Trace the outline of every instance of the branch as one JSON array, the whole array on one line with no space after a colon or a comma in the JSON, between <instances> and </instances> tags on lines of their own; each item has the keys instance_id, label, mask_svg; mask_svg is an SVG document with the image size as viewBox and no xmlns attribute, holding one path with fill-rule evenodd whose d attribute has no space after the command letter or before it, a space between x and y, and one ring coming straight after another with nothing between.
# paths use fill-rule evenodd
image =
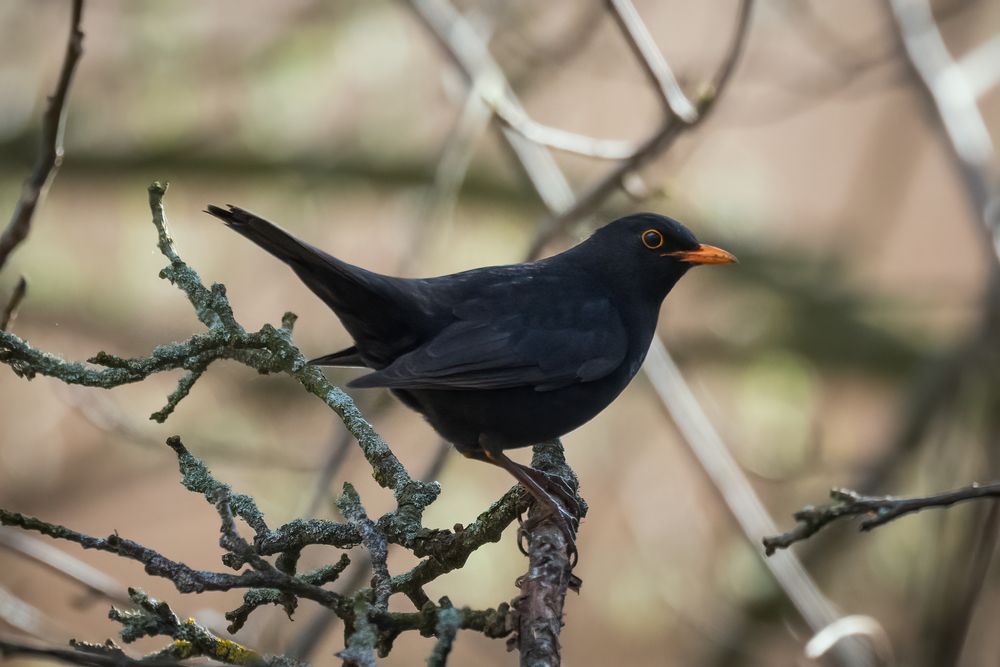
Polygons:
<instances>
[{"instance_id":1,"label":"branch","mask_svg":"<svg viewBox=\"0 0 1000 667\"><path fill-rule=\"evenodd\" d=\"M607 0L608 7L632 49L642 64L645 71L659 92L665 108L665 114L668 119L675 118L688 125L697 122L700 114L681 87L662 52L658 47L647 26L641 18L631 0Z\"/></svg>"},{"instance_id":2,"label":"branch","mask_svg":"<svg viewBox=\"0 0 1000 667\"><path fill-rule=\"evenodd\" d=\"M33 170L28 180L24 183L20 197L10 221L0 236L0 269L2 269L11 253L28 235L34 214L43 191L60 166L63 155L63 137L66 114L66 103L71 82L82 51L83 33L80 28L84 0L73 0L71 19L71 25L60 75L54 93L49 98L42 120L42 132L40 150Z\"/></svg>"},{"instance_id":3,"label":"branch","mask_svg":"<svg viewBox=\"0 0 1000 667\"><path fill-rule=\"evenodd\" d=\"M458 66L470 83L471 91L509 128L531 143L594 158L612 160L624 159L634 154L636 147L629 141L598 139L556 128L537 122L528 115L514 93L502 69L493 58L484 40L472 25L445 0L411 0L410 3L419 19L426 25L447 54Z\"/></svg>"},{"instance_id":4,"label":"branch","mask_svg":"<svg viewBox=\"0 0 1000 667\"><path fill-rule=\"evenodd\" d=\"M582 582L572 572L573 564L564 533L551 515L533 505L529 513L525 531L528 540L529 570L517 582L523 594L513 603L517 621L517 645L520 652L522 665L560 665L560 637L565 599L568 588L578 591ZM532 464L535 468L560 477L576 490L579 482L566 464L562 449L558 442L535 445ZM582 514L587 514L585 505Z\"/></svg>"},{"instance_id":5,"label":"branch","mask_svg":"<svg viewBox=\"0 0 1000 667\"><path fill-rule=\"evenodd\" d=\"M69 649L0 638L0 657L5 658L27 657L53 660L84 667L177 667L178 663L173 659L136 659L127 655L113 642L109 641L102 645L95 645L71 641Z\"/></svg>"},{"instance_id":6,"label":"branch","mask_svg":"<svg viewBox=\"0 0 1000 667\"><path fill-rule=\"evenodd\" d=\"M1000 497L1000 481L981 485L976 483L966 487L933 495L908 498L897 498L890 496L870 496L844 489L833 489L830 493L834 503L817 507L809 506L793 514L798 524L795 528L783 534L763 539L766 554L770 556L778 549L786 549L796 542L807 539L830 524L847 517L867 517L860 523L859 530L868 531L906 515L930 508L946 507L970 500Z\"/></svg>"},{"instance_id":7,"label":"branch","mask_svg":"<svg viewBox=\"0 0 1000 667\"><path fill-rule=\"evenodd\" d=\"M79 584L91 594L105 598L113 602L126 603L129 598L125 595L126 587L105 573L53 546L46 542L14 530L0 529L0 547L4 548L28 558L48 568L69 580Z\"/></svg>"},{"instance_id":8,"label":"branch","mask_svg":"<svg viewBox=\"0 0 1000 667\"><path fill-rule=\"evenodd\" d=\"M136 608L125 610L112 608L109 617L122 624L121 637L127 644L146 637L167 636L175 640L164 648L143 658L143 663L149 660L171 660L178 661L201 657L208 657L227 664L238 665L252 665L256 667L306 667L301 663L282 657L265 656L234 641L222 639L192 619L182 621L166 603L155 599L136 589L129 589L129 597Z\"/></svg>"},{"instance_id":9,"label":"branch","mask_svg":"<svg viewBox=\"0 0 1000 667\"><path fill-rule=\"evenodd\" d=\"M17 310L27 291L27 282L23 274L19 279L9 299L0 316L0 331L6 330L11 322L15 319Z\"/></svg>"},{"instance_id":10,"label":"branch","mask_svg":"<svg viewBox=\"0 0 1000 667\"><path fill-rule=\"evenodd\" d=\"M971 63L978 69L971 78L967 72L970 62L957 63L950 54L935 20L929 3L924 0L889 0L899 41L922 92L935 110L965 183L968 194L992 251L995 269L1000 270L996 261L1000 256L1000 168L995 147L978 103L985 78L994 81L1000 76L1000 69L995 60L988 66L993 72L983 72L979 57Z\"/></svg>"},{"instance_id":11,"label":"branch","mask_svg":"<svg viewBox=\"0 0 1000 667\"><path fill-rule=\"evenodd\" d=\"M540 255L546 244L573 224L591 214L609 196L621 186L626 176L639 169L666 150L685 130L696 126L705 120L728 83L735 69L746 42L753 4L752 0L742 0L727 54L706 91L695 104L698 116L689 124L677 122L673 114L668 115L660 126L635 152L631 157L617 164L602 177L577 196L570 206L559 210L542 223L529 248L528 257L535 258Z\"/></svg>"}]
</instances>

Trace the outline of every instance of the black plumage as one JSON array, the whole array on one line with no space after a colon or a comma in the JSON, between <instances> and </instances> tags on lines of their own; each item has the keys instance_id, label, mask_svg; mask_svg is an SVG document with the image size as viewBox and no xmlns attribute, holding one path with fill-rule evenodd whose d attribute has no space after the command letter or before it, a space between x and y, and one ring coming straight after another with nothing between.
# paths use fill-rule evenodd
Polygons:
<instances>
[{"instance_id":1,"label":"black plumage","mask_svg":"<svg viewBox=\"0 0 1000 667\"><path fill-rule=\"evenodd\" d=\"M509 460L502 451L559 437L585 423L613 401L639 370L652 338L663 298L690 267L702 263L727 263L736 260L723 250L700 244L689 230L673 219L649 213L627 216L606 225L580 244L558 255L530 263L482 268L434 278L410 279L381 275L347 263L297 239L275 225L240 208L209 206L206 211L290 266L303 282L335 312L355 342L350 348L315 359L312 364L367 367L374 371L349 382L353 388L387 387L407 405L424 415L431 425L465 455L498 464L512 473L537 499L559 510L548 494L572 495L537 471Z\"/></svg>"}]
</instances>

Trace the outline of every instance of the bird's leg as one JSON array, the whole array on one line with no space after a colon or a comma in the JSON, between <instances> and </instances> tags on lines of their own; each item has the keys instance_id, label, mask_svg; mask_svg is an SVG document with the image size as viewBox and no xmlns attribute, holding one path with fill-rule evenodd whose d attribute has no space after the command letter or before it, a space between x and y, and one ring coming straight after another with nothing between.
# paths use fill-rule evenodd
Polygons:
<instances>
[{"instance_id":1,"label":"bird's leg","mask_svg":"<svg viewBox=\"0 0 1000 667\"><path fill-rule=\"evenodd\" d=\"M575 489L561 476L548 473L526 465L511 461L511 463L521 469L525 474L534 478L537 483L549 493L556 496L574 516L578 522L583 509Z\"/></svg>"},{"instance_id":2,"label":"bird's leg","mask_svg":"<svg viewBox=\"0 0 1000 667\"><path fill-rule=\"evenodd\" d=\"M571 552L576 553L575 542L576 528L578 524L578 518L572 514L557 500L550 493L539 480L536 474L530 474L527 470L537 473L534 469L518 464L505 455L502 451L483 448L483 460L498 466L508 471L538 503L549 509L564 535ZM579 506L574 493L574 506ZM549 480L548 475L542 479Z\"/></svg>"}]
</instances>

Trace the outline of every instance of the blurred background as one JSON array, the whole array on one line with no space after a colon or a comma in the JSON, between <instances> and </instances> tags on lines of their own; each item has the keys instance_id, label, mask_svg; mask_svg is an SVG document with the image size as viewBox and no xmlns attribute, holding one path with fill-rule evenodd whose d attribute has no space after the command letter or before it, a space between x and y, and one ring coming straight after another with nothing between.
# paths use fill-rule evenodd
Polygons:
<instances>
[{"instance_id":1,"label":"blurred background","mask_svg":"<svg viewBox=\"0 0 1000 667\"><path fill-rule=\"evenodd\" d=\"M661 314L660 332L750 482L783 530L798 507L823 501L833 485L877 493L922 494L998 477L998 386L976 343L993 258L946 140L900 49L890 12L882 3L773 0L755 5L744 54L712 113L602 202L588 219L544 246L556 253L620 214L648 209L684 220L702 240L736 252L740 265L695 271L672 292ZM348 345L338 321L284 266L200 212L209 203L245 206L347 261L386 273L421 277L523 259L547 211L494 123L463 131L466 82L407 2L102 0L84 10L85 49L70 96L65 163L37 214L31 235L0 276L4 298L22 273L30 286L12 330L39 348L81 361L99 350L130 357L201 330L183 294L164 281L145 194L151 180L170 180L166 209L179 252L208 281L224 282L241 323L253 330L291 310L300 315L294 338L308 357ZM0 506L100 535L116 531L198 568L218 568L218 515L179 485L175 457L162 441L174 433L222 479L256 498L273 526L298 516L333 517L332 500L345 479L357 485L370 515L392 508L356 447L337 460L344 427L291 380L217 362L164 426L149 420L179 378L171 373L111 391L70 387L43 377L28 383L0 367ZM563 441L591 509L579 535L581 594L568 597L562 654L566 665L806 665L802 647L812 634L799 618L667 416L648 379L641 375L609 409ZM838 611L875 618L898 665L996 665L1000 660L1000 573L989 564L996 546L996 516L982 503L911 516L864 535L837 525L796 549ZM482 33L532 119L584 135L640 142L662 124L662 103L602 2L465 1L458 8ZM35 157L41 112L61 67L70 3L57 0L7 0L0 4L0 211L11 211ZM19 553L0 548L0 628L56 640L116 637L118 626L105 618L108 603ZM637 8L689 95L699 96L731 45L738 3L635 0ZM517 594L512 582L526 569L512 530L427 591L473 607L493 606ZM279 608L260 609L237 639L271 654L295 648L323 665L342 644L342 628L316 620L320 610L304 600L291 623ZM508 475L451 454L438 463L443 493L425 517L428 527L468 523L511 485ZM183 596L133 562L54 544L119 581L166 599L178 613L224 629L221 612L239 605L240 593ZM438 438L414 413L376 393L353 393L414 476L436 464ZM1000 2L953 0L933 5L947 46L960 55L1000 34ZM452 664L512 665L503 643L466 631L456 642ZM601 178L615 163L556 151L556 160L578 192ZM431 641L408 633L383 664L422 665ZM1000 123L1000 87L979 104L994 133ZM332 561L335 552L312 547L303 556L310 566ZM397 572L414 560L398 553L389 564ZM330 370L344 384L358 371Z\"/></svg>"}]
</instances>

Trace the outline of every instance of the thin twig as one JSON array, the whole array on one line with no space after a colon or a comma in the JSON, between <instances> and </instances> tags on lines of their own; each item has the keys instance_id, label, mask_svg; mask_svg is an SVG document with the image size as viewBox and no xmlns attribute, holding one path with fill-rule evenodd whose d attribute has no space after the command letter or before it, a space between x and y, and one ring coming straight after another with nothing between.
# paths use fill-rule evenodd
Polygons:
<instances>
[{"instance_id":1,"label":"thin twig","mask_svg":"<svg viewBox=\"0 0 1000 667\"><path fill-rule=\"evenodd\" d=\"M42 194L61 164L63 156L63 137L66 115L66 104L69 90L77 64L83 51L82 46L84 35L80 28L83 8L83 0L73 0L69 35L67 41L65 54L59 78L53 95L49 97L42 121L42 133L40 150L32 173L23 186L21 194L10 221L0 236L0 269L2 269L11 253L29 234L34 214Z\"/></svg>"},{"instance_id":2,"label":"thin twig","mask_svg":"<svg viewBox=\"0 0 1000 667\"><path fill-rule=\"evenodd\" d=\"M62 576L80 585L93 594L120 604L128 604L129 600L126 594L126 587L107 574L53 546L46 542L12 529L0 528L0 546L10 550L43 565Z\"/></svg>"},{"instance_id":3,"label":"thin twig","mask_svg":"<svg viewBox=\"0 0 1000 667\"><path fill-rule=\"evenodd\" d=\"M978 103L978 97L982 92L982 86L970 79L963 67L952 58L935 20L929 3L925 0L889 0L899 40L927 101L935 108L969 195L992 251L994 270L1000 270L997 262L1000 257L1000 166L994 144ZM988 77L996 80L1000 65L992 62L993 74L976 74L976 81Z\"/></svg>"},{"instance_id":4,"label":"thin twig","mask_svg":"<svg viewBox=\"0 0 1000 667\"><path fill-rule=\"evenodd\" d=\"M140 659L133 658L113 648L113 644L104 651L82 650L72 643L70 648L62 648L54 646L25 642L19 639L11 639L0 637L0 657L7 658L23 657L57 661L83 667L177 667L178 663L175 659L164 658L152 659L148 658Z\"/></svg>"},{"instance_id":5,"label":"thin twig","mask_svg":"<svg viewBox=\"0 0 1000 667\"><path fill-rule=\"evenodd\" d=\"M696 104L698 116L692 124L675 123L673 115L667 117L660 126L635 152L629 159L622 161L609 170L604 176L580 193L569 207L559 209L541 224L529 248L528 255L532 258L538 257L549 242L572 225L592 214L611 194L620 188L626 176L637 170L662 153L687 129L701 124L709 114L734 73L747 39L753 4L752 0L743 0L740 5L735 28L726 54L712 81Z\"/></svg>"},{"instance_id":6,"label":"thin twig","mask_svg":"<svg viewBox=\"0 0 1000 667\"><path fill-rule=\"evenodd\" d=\"M816 507L807 507L794 514L798 524L795 528L783 534L764 538L763 542L767 555L773 555L777 549L784 549L815 534L830 524L846 517L867 517L860 523L859 530L868 531L906 515L930 508L946 507L969 500L1000 497L1000 481L984 484L974 484L958 489L937 494L907 498L898 498L890 496L870 496L844 489L832 489L830 494L835 503Z\"/></svg>"},{"instance_id":7,"label":"thin twig","mask_svg":"<svg viewBox=\"0 0 1000 667\"><path fill-rule=\"evenodd\" d=\"M644 70L658 90L668 119L672 116L686 124L693 124L699 119L699 111L683 90L662 52L658 47L647 26L630 0L607 0L607 5L633 51L642 64Z\"/></svg>"},{"instance_id":8,"label":"thin twig","mask_svg":"<svg viewBox=\"0 0 1000 667\"><path fill-rule=\"evenodd\" d=\"M11 322L16 318L17 309L27 293L27 283L26 279L22 274L19 279L0 317L0 331L6 330Z\"/></svg>"}]
</instances>

